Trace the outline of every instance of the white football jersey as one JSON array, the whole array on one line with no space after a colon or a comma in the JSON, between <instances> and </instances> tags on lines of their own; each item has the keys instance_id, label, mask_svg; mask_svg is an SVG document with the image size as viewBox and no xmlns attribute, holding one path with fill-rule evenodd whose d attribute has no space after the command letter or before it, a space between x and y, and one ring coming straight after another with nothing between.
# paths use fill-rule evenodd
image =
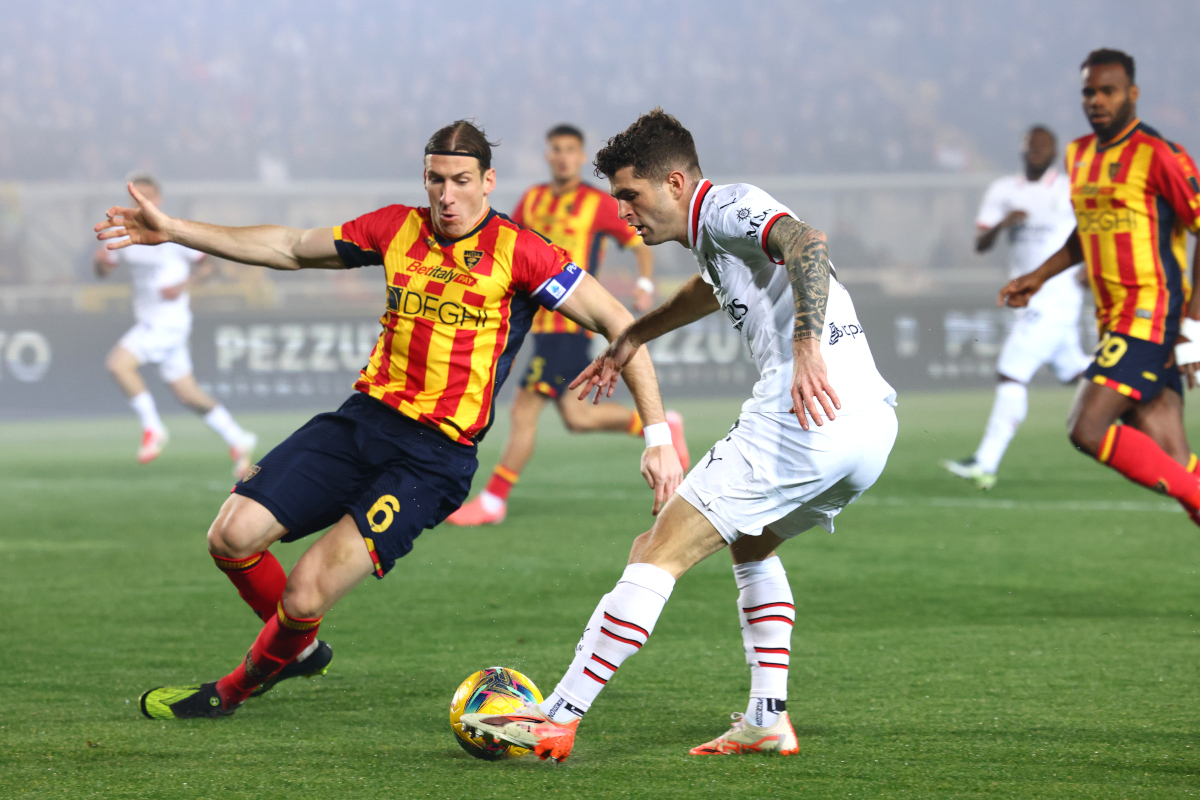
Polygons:
<instances>
[{"instance_id":1,"label":"white football jersey","mask_svg":"<svg viewBox=\"0 0 1200 800\"><path fill-rule=\"evenodd\" d=\"M1010 244L1009 265L1010 279L1033 271L1062 246L1077 224L1070 196L1069 177L1051 167L1039 180L1031 182L1022 174L1006 176L993 181L986 192L977 216L977 226L983 229L995 228L1011 211L1020 210L1028 215L1025 222L1008 230ZM1031 300L1028 307L1038 311L1045 318L1073 324L1078 321L1083 299L1083 289L1078 282L1078 267L1073 267L1047 281Z\"/></svg>"},{"instance_id":2,"label":"white football jersey","mask_svg":"<svg viewBox=\"0 0 1200 800\"><path fill-rule=\"evenodd\" d=\"M725 314L744 339L761 375L751 398L743 405L743 412L788 412L793 406L790 392L793 374L794 297L785 266L769 257L766 237L780 217L796 215L762 190L749 184L715 185L703 179L694 193L689 210L688 244L699 264L702 279L711 286ZM877 371L862 327L846 289L831 274L825 323L820 346L831 385L839 397L843 413L851 413L885 400L895 403L895 392Z\"/></svg>"},{"instance_id":3,"label":"white football jersey","mask_svg":"<svg viewBox=\"0 0 1200 800\"><path fill-rule=\"evenodd\" d=\"M190 294L185 291L172 301L162 297L162 289L179 285L189 278L192 265L204 258L204 253L169 242L154 246L133 245L114 252L118 259L131 268L133 286L132 301L135 319L139 322L157 328L182 329L191 327Z\"/></svg>"}]
</instances>

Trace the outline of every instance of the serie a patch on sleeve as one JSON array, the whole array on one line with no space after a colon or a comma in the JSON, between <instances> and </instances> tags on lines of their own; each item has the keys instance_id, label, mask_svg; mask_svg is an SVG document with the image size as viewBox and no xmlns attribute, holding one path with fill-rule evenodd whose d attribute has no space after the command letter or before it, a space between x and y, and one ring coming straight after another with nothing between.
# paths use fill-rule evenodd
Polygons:
<instances>
[{"instance_id":1,"label":"serie a patch on sleeve","mask_svg":"<svg viewBox=\"0 0 1200 800\"><path fill-rule=\"evenodd\" d=\"M576 287L585 273L574 262L567 264L560 273L544 282L533 294L534 299L544 306L555 311L569 296Z\"/></svg>"}]
</instances>

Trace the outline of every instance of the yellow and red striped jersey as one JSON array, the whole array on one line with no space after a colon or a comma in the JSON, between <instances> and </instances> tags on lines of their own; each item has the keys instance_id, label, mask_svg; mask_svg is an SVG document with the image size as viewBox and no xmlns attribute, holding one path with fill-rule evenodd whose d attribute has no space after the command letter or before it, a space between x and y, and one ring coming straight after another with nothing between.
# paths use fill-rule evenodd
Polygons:
<instances>
[{"instance_id":1,"label":"yellow and red striped jersey","mask_svg":"<svg viewBox=\"0 0 1200 800\"><path fill-rule=\"evenodd\" d=\"M460 239L445 239L431 226L429 209L392 205L370 213L333 229L338 254L347 268L383 264L387 280L387 308L381 319L383 330L354 388L391 406L404 415L438 429L453 440L467 445L479 441L492 422L494 401L538 307L559 308L584 275L564 250L491 209L474 229Z\"/></svg>"},{"instance_id":2,"label":"yellow and red striped jersey","mask_svg":"<svg viewBox=\"0 0 1200 800\"><path fill-rule=\"evenodd\" d=\"M1195 164L1181 146L1168 141L1136 119L1119 136L1101 147L1093 133L1073 141L1066 150L1066 166L1071 180L1071 194L1090 282L1097 302L1097 319L1101 332L1110 331L1157 343L1172 343L1178 333L1181 317L1191 289L1187 274L1186 232L1200 230L1200 185Z\"/></svg>"},{"instance_id":3,"label":"yellow and red striped jersey","mask_svg":"<svg viewBox=\"0 0 1200 800\"><path fill-rule=\"evenodd\" d=\"M603 256L606 235L615 238L624 248L641 245L641 240L632 227L619 217L617 203L611 195L581 182L574 190L556 195L549 184L535 185L526 191L515 208L512 217L515 222L540 234L567 251L574 262L584 270L595 275ZM582 331L579 325L552 311L539 309L532 326L533 333L573 333Z\"/></svg>"}]
</instances>

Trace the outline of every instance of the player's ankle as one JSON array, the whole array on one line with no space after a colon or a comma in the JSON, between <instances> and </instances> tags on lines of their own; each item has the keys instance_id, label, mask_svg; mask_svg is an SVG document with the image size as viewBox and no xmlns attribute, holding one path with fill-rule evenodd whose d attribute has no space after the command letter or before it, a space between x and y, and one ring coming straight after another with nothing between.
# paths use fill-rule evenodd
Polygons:
<instances>
[{"instance_id":1,"label":"player's ankle","mask_svg":"<svg viewBox=\"0 0 1200 800\"><path fill-rule=\"evenodd\" d=\"M786 710L786 700L781 698L759 698L751 697L744 718L747 723L758 728L768 728L774 725Z\"/></svg>"},{"instance_id":2,"label":"player's ankle","mask_svg":"<svg viewBox=\"0 0 1200 800\"><path fill-rule=\"evenodd\" d=\"M569 724L580 719L586 712L563 697L556 690L538 706L551 721L560 724Z\"/></svg>"}]
</instances>

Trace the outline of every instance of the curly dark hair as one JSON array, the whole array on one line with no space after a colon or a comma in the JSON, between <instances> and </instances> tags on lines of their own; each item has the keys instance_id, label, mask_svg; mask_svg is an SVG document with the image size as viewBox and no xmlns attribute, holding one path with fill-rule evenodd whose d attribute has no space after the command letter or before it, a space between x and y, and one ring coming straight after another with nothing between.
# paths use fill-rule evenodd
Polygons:
<instances>
[{"instance_id":1,"label":"curly dark hair","mask_svg":"<svg viewBox=\"0 0 1200 800\"><path fill-rule=\"evenodd\" d=\"M597 154L594 161L595 176L605 178L612 177L620 169L631 166L635 177L661 181L674 170L681 170L694 177L702 177L693 136L678 120L658 107L643 115L624 131L612 137Z\"/></svg>"},{"instance_id":2,"label":"curly dark hair","mask_svg":"<svg viewBox=\"0 0 1200 800\"><path fill-rule=\"evenodd\" d=\"M1081 70L1089 67L1110 64L1120 65L1126 73L1131 84L1135 82L1135 61L1133 57L1120 50L1104 48L1091 51L1080 66Z\"/></svg>"},{"instance_id":3,"label":"curly dark hair","mask_svg":"<svg viewBox=\"0 0 1200 800\"><path fill-rule=\"evenodd\" d=\"M476 157L479 161L481 174L491 168L492 148L499 145L499 142L491 142L487 139L485 131L471 120L460 119L436 131L426 143L425 154L441 152L455 152Z\"/></svg>"}]
</instances>

